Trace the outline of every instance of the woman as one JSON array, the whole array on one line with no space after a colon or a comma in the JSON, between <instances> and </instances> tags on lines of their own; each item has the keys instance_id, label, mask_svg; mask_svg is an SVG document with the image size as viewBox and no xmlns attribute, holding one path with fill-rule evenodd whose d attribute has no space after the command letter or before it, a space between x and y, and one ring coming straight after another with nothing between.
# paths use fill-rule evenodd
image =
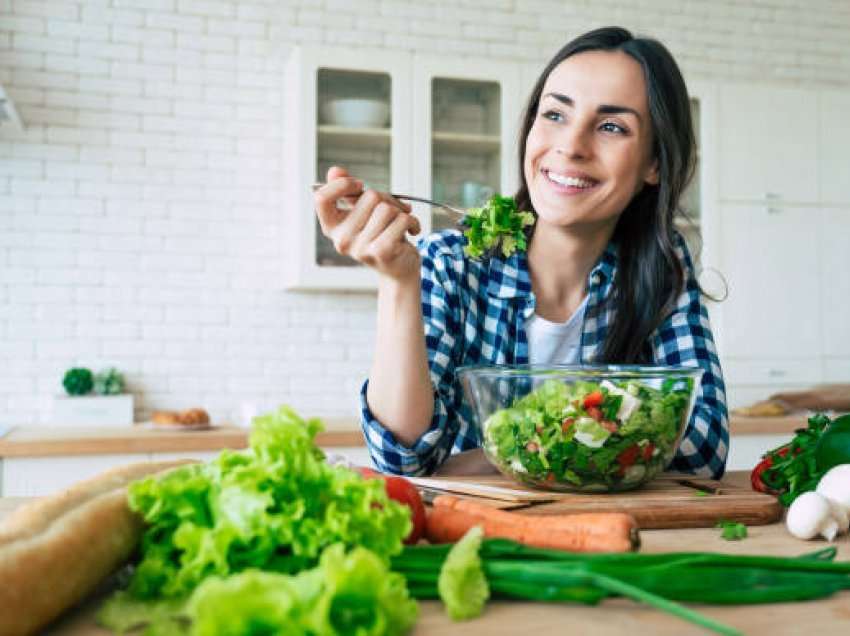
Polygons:
<instances>
[{"instance_id":1,"label":"woman","mask_svg":"<svg viewBox=\"0 0 850 636\"><path fill-rule=\"evenodd\" d=\"M495 255L481 262L463 258L463 235L453 230L431 235L414 248L404 237L420 230L408 207L386 194L362 190L363 185L340 168L330 168L327 185L316 193L316 206L322 228L338 249L379 273L377 335L374 363L361 393L363 426L373 459L381 470L413 475L432 473L453 453L481 446L454 371L460 364L577 363L627 363L699 366L705 370L692 417L670 469L720 478L724 472L729 432L723 380L708 320L687 248L673 225L673 214L693 171L695 145L686 87L672 55L659 43L613 27L588 32L565 45L547 65L533 89L523 119L519 150L521 185L515 197L519 209L535 213L527 254ZM344 197L355 203L351 213L339 212L335 202Z\"/></svg>"}]
</instances>

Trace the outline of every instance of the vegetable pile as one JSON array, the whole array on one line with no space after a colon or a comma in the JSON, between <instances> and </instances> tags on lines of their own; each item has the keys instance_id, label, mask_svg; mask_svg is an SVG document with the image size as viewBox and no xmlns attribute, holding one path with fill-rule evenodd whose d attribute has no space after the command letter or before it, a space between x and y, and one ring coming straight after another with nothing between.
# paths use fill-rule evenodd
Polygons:
<instances>
[{"instance_id":1,"label":"vegetable pile","mask_svg":"<svg viewBox=\"0 0 850 636\"><path fill-rule=\"evenodd\" d=\"M513 198L495 195L482 207L468 209L461 223L468 229L463 232L468 244L464 247L465 254L472 258L480 258L499 249L505 258L511 256L516 250L525 251L527 247L525 228L534 223L534 214L524 211L519 211Z\"/></svg>"},{"instance_id":2,"label":"vegetable pile","mask_svg":"<svg viewBox=\"0 0 850 636\"><path fill-rule=\"evenodd\" d=\"M392 569L406 577L411 594L418 599L443 599L450 616L459 619L472 618L481 613L489 597L552 602L575 602L593 605L611 596L623 596L646 604L721 634L739 634L735 630L681 605L676 601L726 605L769 603L807 600L826 597L840 590L850 589L850 563L834 562L835 547L795 558L694 553L641 554L632 553L593 555L534 548L504 539L481 539L480 530L474 530L453 546L406 546L402 554L392 558Z\"/></svg>"},{"instance_id":3,"label":"vegetable pile","mask_svg":"<svg viewBox=\"0 0 850 636\"><path fill-rule=\"evenodd\" d=\"M751 473L751 483L754 490L778 495L779 501L786 507L802 494L814 490L825 473L834 466L850 463L850 415L841 416L832 421L825 414L816 414L809 418L807 428L795 430L795 435L790 442L768 452Z\"/></svg>"},{"instance_id":4,"label":"vegetable pile","mask_svg":"<svg viewBox=\"0 0 850 636\"><path fill-rule=\"evenodd\" d=\"M484 450L501 471L523 482L546 488L566 487L576 490L623 490L636 487L662 470L671 459L693 388L693 379L673 380L664 380L660 390L636 382L614 383L577 382L571 385L557 380L548 380L507 408L496 411L484 423Z\"/></svg>"},{"instance_id":5,"label":"vegetable pile","mask_svg":"<svg viewBox=\"0 0 850 636\"><path fill-rule=\"evenodd\" d=\"M406 480L327 464L313 439L322 426L317 419L303 420L285 406L277 412L255 418L248 451L223 451L211 463L186 465L130 485L128 502L147 522L138 561L127 573L126 587L108 599L97 616L101 624L119 633L144 627L147 636L277 634L313 636L400 636L409 632L419 616L418 599L441 599L451 619L464 620L479 616L490 597L539 601L596 604L608 597L624 596L722 634L738 632L678 603L739 604L781 602L821 598L850 587L850 563L834 562L834 547L797 558L722 555L707 553L637 554L623 551L636 549L637 529L630 516L611 513L554 517L543 522L515 513L480 509L485 505L438 496L426 524L419 496ZM403 539L414 542L424 531L431 540L458 541L453 544L403 546ZM605 409L607 393L595 397L584 408ZM453 521L441 516L440 510L453 514Z\"/></svg>"},{"instance_id":6,"label":"vegetable pile","mask_svg":"<svg viewBox=\"0 0 850 636\"><path fill-rule=\"evenodd\" d=\"M300 633L296 631L253 631L264 625L260 610L270 604L262 598L272 598L283 604L278 612L284 620L302 621L304 632L322 620L334 625L334 629L309 632L319 634L353 633L402 634L416 617L416 605L406 602L403 582L388 575L387 558L400 552L403 538L411 531L410 509L390 499L381 480L364 479L353 470L328 465L312 439L322 426L318 419L305 421L284 406L277 413L255 418L248 451L223 451L211 463L185 465L164 475L132 483L128 496L130 507L141 514L148 526L142 538L141 559L132 574L126 593L111 600L101 616L110 628L109 619L126 611L126 606L146 601L146 614L160 617L170 630L186 616L200 617L191 608L206 607L211 594L233 596L227 604L234 616L245 614L245 624L225 633ZM192 621L192 634L205 633L202 622ZM364 576L375 583L386 580L386 585L375 587L361 585ZM257 569L279 573L279 580L257 573ZM404 615L389 619L385 605ZM229 578L242 571L253 571L236 579ZM321 572L308 574L314 566Z\"/></svg>"}]
</instances>

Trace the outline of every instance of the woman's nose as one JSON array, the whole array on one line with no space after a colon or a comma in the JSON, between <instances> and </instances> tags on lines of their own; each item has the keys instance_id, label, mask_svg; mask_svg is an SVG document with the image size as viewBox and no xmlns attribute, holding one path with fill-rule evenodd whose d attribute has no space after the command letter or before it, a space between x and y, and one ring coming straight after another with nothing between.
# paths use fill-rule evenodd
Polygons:
<instances>
[{"instance_id":1,"label":"woman's nose","mask_svg":"<svg viewBox=\"0 0 850 636\"><path fill-rule=\"evenodd\" d=\"M589 135L585 128L574 123L572 126L568 126L562 131L556 147L556 152L564 155L570 158L587 158L591 152L591 148Z\"/></svg>"}]
</instances>

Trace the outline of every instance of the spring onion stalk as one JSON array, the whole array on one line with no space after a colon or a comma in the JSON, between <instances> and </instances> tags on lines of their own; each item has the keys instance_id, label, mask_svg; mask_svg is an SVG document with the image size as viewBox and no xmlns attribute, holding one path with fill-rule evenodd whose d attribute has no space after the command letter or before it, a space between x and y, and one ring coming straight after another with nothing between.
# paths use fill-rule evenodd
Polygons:
<instances>
[{"instance_id":1,"label":"spring onion stalk","mask_svg":"<svg viewBox=\"0 0 850 636\"><path fill-rule=\"evenodd\" d=\"M499 598L595 604L610 596L625 596L722 634L738 634L734 630L678 603L689 602L723 605L786 602L823 598L850 587L850 562L835 562L836 548L830 547L797 557L782 557L704 553L677 553L643 554L638 553L586 554L530 547L505 539L484 539L479 548L480 565L493 595ZM411 594L416 598L433 599L438 597L437 582L443 564L453 545L406 546L403 553L392 558L392 568L407 578Z\"/></svg>"}]
</instances>

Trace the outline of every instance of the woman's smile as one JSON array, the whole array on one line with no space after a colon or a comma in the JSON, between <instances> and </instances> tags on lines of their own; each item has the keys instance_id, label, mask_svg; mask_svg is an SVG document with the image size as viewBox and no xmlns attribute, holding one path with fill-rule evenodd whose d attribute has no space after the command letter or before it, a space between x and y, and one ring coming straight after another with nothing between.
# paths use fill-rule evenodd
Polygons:
<instances>
[{"instance_id":1,"label":"woman's smile","mask_svg":"<svg viewBox=\"0 0 850 636\"><path fill-rule=\"evenodd\" d=\"M583 173L576 171L557 171L553 169L544 168L540 171L555 193L565 195L575 195L584 194L596 189L599 186L600 182Z\"/></svg>"}]
</instances>

